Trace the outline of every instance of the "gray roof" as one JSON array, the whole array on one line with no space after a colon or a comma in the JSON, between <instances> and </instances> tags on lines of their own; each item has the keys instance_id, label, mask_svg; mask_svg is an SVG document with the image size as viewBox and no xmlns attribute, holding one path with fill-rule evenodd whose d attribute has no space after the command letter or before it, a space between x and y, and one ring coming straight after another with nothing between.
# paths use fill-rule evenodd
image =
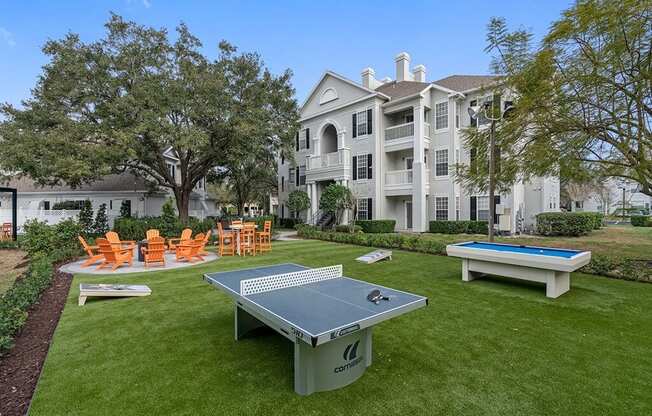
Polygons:
<instances>
[{"instance_id":1,"label":"gray roof","mask_svg":"<svg viewBox=\"0 0 652 416\"><path fill-rule=\"evenodd\" d=\"M452 75L433 82L433 83L448 89L461 92L480 87L485 86L500 78L498 75Z\"/></svg>"},{"instance_id":2,"label":"gray roof","mask_svg":"<svg viewBox=\"0 0 652 416\"><path fill-rule=\"evenodd\" d=\"M41 186L28 177L16 178L10 179L7 183L8 187L17 188L18 193L25 192L62 192L74 190L75 191L98 192L113 192L134 191L146 192L150 190L145 180L130 173L107 175L101 180L73 189L68 186L63 185L49 186Z\"/></svg>"},{"instance_id":3,"label":"gray roof","mask_svg":"<svg viewBox=\"0 0 652 416\"><path fill-rule=\"evenodd\" d=\"M420 92L430 85L429 83L420 82L414 81L392 81L378 87L375 91L382 93L388 96L393 100L409 96L416 94Z\"/></svg>"}]
</instances>

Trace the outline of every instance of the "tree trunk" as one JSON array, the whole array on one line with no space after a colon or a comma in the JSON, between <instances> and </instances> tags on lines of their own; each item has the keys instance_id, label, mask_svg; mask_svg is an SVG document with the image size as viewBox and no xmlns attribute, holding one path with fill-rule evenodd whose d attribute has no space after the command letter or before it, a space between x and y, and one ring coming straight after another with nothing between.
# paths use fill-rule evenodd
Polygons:
<instances>
[{"instance_id":1,"label":"tree trunk","mask_svg":"<svg viewBox=\"0 0 652 416\"><path fill-rule=\"evenodd\" d=\"M495 190L495 127L496 121L492 121L491 124L490 139L489 150L490 154L489 163L489 211L488 234L489 243L494 241L494 228L495 206L494 200Z\"/></svg>"},{"instance_id":2,"label":"tree trunk","mask_svg":"<svg viewBox=\"0 0 652 416\"><path fill-rule=\"evenodd\" d=\"M192 191L182 188L175 188L174 190L177 207L178 212L180 221L184 223L188 221L189 215L189 203L190 195Z\"/></svg>"}]
</instances>

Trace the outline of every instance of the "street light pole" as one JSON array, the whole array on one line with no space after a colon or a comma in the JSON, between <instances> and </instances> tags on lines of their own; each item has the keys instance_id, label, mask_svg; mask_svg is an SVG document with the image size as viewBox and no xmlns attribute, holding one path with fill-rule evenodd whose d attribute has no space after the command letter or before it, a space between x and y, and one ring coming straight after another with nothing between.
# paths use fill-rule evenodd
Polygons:
<instances>
[{"instance_id":1,"label":"street light pole","mask_svg":"<svg viewBox=\"0 0 652 416\"><path fill-rule=\"evenodd\" d=\"M488 236L489 242L494 242L494 230L495 208L494 199L495 201L495 128L497 120L492 119L491 118L489 151L490 152L489 159L489 207Z\"/></svg>"}]
</instances>

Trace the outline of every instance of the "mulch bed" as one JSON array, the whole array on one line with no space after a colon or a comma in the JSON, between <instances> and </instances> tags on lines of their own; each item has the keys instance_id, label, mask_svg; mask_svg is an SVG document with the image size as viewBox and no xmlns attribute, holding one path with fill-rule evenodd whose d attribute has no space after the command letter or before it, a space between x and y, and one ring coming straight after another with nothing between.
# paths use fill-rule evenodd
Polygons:
<instances>
[{"instance_id":1,"label":"mulch bed","mask_svg":"<svg viewBox=\"0 0 652 416\"><path fill-rule=\"evenodd\" d=\"M56 327L67 298L72 278L71 274L56 271L53 281L50 287L44 291L39 301L29 309L27 322L15 339L15 346L4 356L0 360L0 416L21 416L26 414L34 392Z\"/></svg>"}]
</instances>

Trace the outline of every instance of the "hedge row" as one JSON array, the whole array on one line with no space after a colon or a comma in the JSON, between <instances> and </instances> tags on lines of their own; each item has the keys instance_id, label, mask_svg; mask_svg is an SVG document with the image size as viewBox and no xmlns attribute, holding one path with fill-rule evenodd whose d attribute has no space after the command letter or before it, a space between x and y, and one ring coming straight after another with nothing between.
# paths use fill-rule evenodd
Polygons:
<instances>
[{"instance_id":1,"label":"hedge row","mask_svg":"<svg viewBox=\"0 0 652 416\"><path fill-rule=\"evenodd\" d=\"M536 216L537 222L537 233L546 236L575 236L586 235L595 228L595 221L593 217L584 213L560 212L552 212L548 213L541 213Z\"/></svg>"},{"instance_id":2,"label":"hedge row","mask_svg":"<svg viewBox=\"0 0 652 416\"><path fill-rule=\"evenodd\" d=\"M294 219L296 218L279 218L278 221L279 226L283 228L295 228L295 226L305 223L304 222L301 218Z\"/></svg>"},{"instance_id":3,"label":"hedge row","mask_svg":"<svg viewBox=\"0 0 652 416\"><path fill-rule=\"evenodd\" d=\"M37 301L44 290L51 285L53 274L53 264L76 257L81 252L77 238L82 228L73 220L67 220L55 225L48 225L33 219L25 224L25 233L21 243L23 248L27 251L30 258L30 263L27 273L17 280L9 290L0 297L0 355L12 347L13 343L13 338L26 321L29 307Z\"/></svg>"},{"instance_id":4,"label":"hedge row","mask_svg":"<svg viewBox=\"0 0 652 416\"><path fill-rule=\"evenodd\" d=\"M632 226L639 227L652 227L652 218L647 216L632 216L630 220L632 225Z\"/></svg>"},{"instance_id":5,"label":"hedge row","mask_svg":"<svg viewBox=\"0 0 652 416\"><path fill-rule=\"evenodd\" d=\"M380 219L376 220L359 220L355 221L355 225L360 226L364 233L393 233L395 229L396 221L388 219Z\"/></svg>"},{"instance_id":6,"label":"hedge row","mask_svg":"<svg viewBox=\"0 0 652 416\"><path fill-rule=\"evenodd\" d=\"M429 226L429 233L454 234L488 234L488 223L485 221L468 221L430 221Z\"/></svg>"},{"instance_id":7,"label":"hedge row","mask_svg":"<svg viewBox=\"0 0 652 416\"><path fill-rule=\"evenodd\" d=\"M445 254L446 245L438 241L424 238L416 234L382 233L349 233L321 231L316 227L308 225L299 225L296 227L299 236L306 238L365 246L382 248L399 249L434 254Z\"/></svg>"},{"instance_id":8,"label":"hedge row","mask_svg":"<svg viewBox=\"0 0 652 416\"><path fill-rule=\"evenodd\" d=\"M357 233L357 234L321 231L315 227L307 225L297 225L298 235L304 238L381 248L399 249L439 255L446 255L446 243L435 240L431 237L417 235L392 233L388 234L373 234ZM618 257L614 257L593 253L590 264L581 268L580 272L605 276L625 280L652 282L652 270L647 265L645 261Z\"/></svg>"},{"instance_id":9,"label":"hedge row","mask_svg":"<svg viewBox=\"0 0 652 416\"><path fill-rule=\"evenodd\" d=\"M603 226L604 218L604 214L596 212L582 212L578 213L575 213L575 214L588 217L591 221L593 226L593 229L599 229Z\"/></svg>"},{"instance_id":10,"label":"hedge row","mask_svg":"<svg viewBox=\"0 0 652 416\"><path fill-rule=\"evenodd\" d=\"M349 233L353 232L354 233L359 233L363 232L362 227L358 225L354 225L352 230L350 225L338 225L334 228L336 232Z\"/></svg>"},{"instance_id":11,"label":"hedge row","mask_svg":"<svg viewBox=\"0 0 652 416\"><path fill-rule=\"evenodd\" d=\"M122 240L133 240L138 241L144 239L148 229L158 229L162 237L169 238L178 237L184 228L192 228L193 234L202 233L212 229L215 225L215 221L211 219L200 220L192 217L189 218L188 222L183 222L177 219L173 220L162 217L144 217L140 218L119 218L115 220L113 231L117 232Z\"/></svg>"}]
</instances>

